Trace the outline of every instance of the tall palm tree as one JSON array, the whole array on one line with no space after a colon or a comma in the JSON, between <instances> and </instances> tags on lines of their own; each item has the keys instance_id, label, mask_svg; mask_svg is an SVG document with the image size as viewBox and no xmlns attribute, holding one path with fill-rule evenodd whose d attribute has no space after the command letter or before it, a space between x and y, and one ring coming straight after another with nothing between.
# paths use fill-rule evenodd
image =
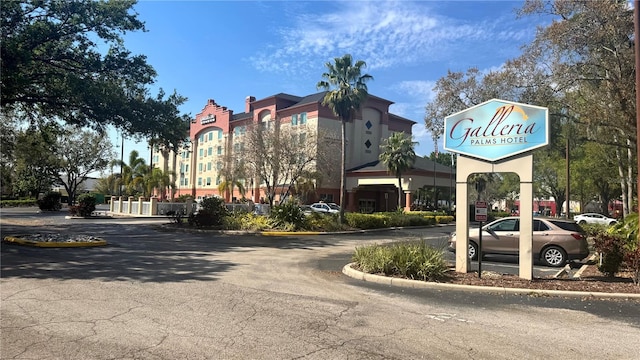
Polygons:
<instances>
[{"instance_id":1,"label":"tall palm tree","mask_svg":"<svg viewBox=\"0 0 640 360\"><path fill-rule=\"evenodd\" d=\"M340 205L339 222L343 224L346 192L346 123L353 120L362 103L366 100L368 93L366 82L374 78L368 74L362 74L362 69L366 67L366 63L360 59L354 63L351 54L346 54L341 57L334 58L334 63L329 62L325 63L327 70L322 76L323 80L318 82L317 87L320 89L328 90L323 99L322 104L329 107L337 117L341 120L342 130L342 153L341 168Z\"/></svg>"},{"instance_id":2,"label":"tall palm tree","mask_svg":"<svg viewBox=\"0 0 640 360\"><path fill-rule=\"evenodd\" d=\"M389 171L395 174L398 180L398 209L402 209L402 197L403 193L402 186L402 173L410 169L415 162L416 156L414 148L417 143L412 141L411 137L403 132L394 132L388 139L384 139L382 144L380 145L381 151L379 158L387 167Z\"/></svg>"},{"instance_id":3,"label":"tall palm tree","mask_svg":"<svg viewBox=\"0 0 640 360\"><path fill-rule=\"evenodd\" d=\"M138 151L134 150L130 153L128 164L120 160L115 160L112 165L118 165L121 167L120 184L124 188L124 192L120 195L127 196L132 196L139 192L143 192L142 185L143 181L142 180L145 174L148 170L144 159L140 157Z\"/></svg>"}]
</instances>

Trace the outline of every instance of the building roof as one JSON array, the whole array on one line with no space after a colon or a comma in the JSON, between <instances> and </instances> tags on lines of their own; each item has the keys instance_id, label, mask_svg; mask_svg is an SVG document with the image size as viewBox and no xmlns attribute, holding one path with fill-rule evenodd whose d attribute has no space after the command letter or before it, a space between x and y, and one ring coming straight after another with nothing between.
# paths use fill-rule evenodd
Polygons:
<instances>
[{"instance_id":1,"label":"building roof","mask_svg":"<svg viewBox=\"0 0 640 360\"><path fill-rule=\"evenodd\" d=\"M435 166L436 172L450 172L451 168L445 165L437 163L427 158L421 157L416 157L414 164L409 171L414 170L424 170L433 171ZM376 172L383 171L388 171L387 166L379 160L378 160L357 166L347 170L347 172L354 173Z\"/></svg>"}]
</instances>

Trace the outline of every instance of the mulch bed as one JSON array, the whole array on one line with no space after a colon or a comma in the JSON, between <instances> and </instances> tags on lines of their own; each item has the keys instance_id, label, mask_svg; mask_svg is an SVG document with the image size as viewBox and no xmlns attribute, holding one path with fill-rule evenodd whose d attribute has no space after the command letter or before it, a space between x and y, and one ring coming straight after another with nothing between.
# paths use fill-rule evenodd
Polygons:
<instances>
[{"instance_id":1,"label":"mulch bed","mask_svg":"<svg viewBox=\"0 0 640 360\"><path fill-rule=\"evenodd\" d=\"M615 275L617 277L607 277L599 272L596 265L588 265L579 278L565 277L561 277L535 278L531 281L520 278L516 275L487 272L483 272L482 278L478 278L478 272L460 273L453 271L448 272L447 277L439 281L445 283L497 287L520 288L548 290L580 291L585 292L622 293L640 294L640 286L634 284L630 273L624 272Z\"/></svg>"}]
</instances>

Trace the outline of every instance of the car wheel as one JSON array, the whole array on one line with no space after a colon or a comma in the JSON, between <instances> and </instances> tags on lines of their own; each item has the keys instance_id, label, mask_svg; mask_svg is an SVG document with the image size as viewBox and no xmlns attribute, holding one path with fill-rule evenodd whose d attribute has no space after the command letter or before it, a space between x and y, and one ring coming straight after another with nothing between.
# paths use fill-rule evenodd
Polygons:
<instances>
[{"instance_id":1,"label":"car wheel","mask_svg":"<svg viewBox=\"0 0 640 360\"><path fill-rule=\"evenodd\" d=\"M468 255L471 260L477 260L478 256L478 245L471 241L469 241L469 244Z\"/></svg>"},{"instance_id":2,"label":"car wheel","mask_svg":"<svg viewBox=\"0 0 640 360\"><path fill-rule=\"evenodd\" d=\"M585 220L581 220L577 223L581 225L587 224L586 223L586 221Z\"/></svg>"},{"instance_id":3,"label":"car wheel","mask_svg":"<svg viewBox=\"0 0 640 360\"><path fill-rule=\"evenodd\" d=\"M563 266L567 260L567 256L565 252L562 248L555 246L549 246L543 251L541 256L543 261L547 266L558 267Z\"/></svg>"},{"instance_id":4,"label":"car wheel","mask_svg":"<svg viewBox=\"0 0 640 360\"><path fill-rule=\"evenodd\" d=\"M615 225L616 223L616 221L611 221L611 223L610 221L608 225L611 226Z\"/></svg>"}]
</instances>

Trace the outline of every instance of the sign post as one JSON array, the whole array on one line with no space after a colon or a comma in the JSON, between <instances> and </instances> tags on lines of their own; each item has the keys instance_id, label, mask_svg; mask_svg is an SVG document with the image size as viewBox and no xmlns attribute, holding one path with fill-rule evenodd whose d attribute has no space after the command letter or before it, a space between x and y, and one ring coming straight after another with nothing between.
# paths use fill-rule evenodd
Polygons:
<instances>
[{"instance_id":1,"label":"sign post","mask_svg":"<svg viewBox=\"0 0 640 360\"><path fill-rule=\"evenodd\" d=\"M477 253L478 261L478 277L481 278L482 270L482 232L483 222L487 222L487 203L483 201L475 201L475 221L479 222L478 255Z\"/></svg>"},{"instance_id":2,"label":"sign post","mask_svg":"<svg viewBox=\"0 0 640 360\"><path fill-rule=\"evenodd\" d=\"M456 209L456 217L463 221L456 221L456 232L459 237L456 243L456 272L466 272L469 265L468 247L469 243L469 228L468 197L469 176L473 174L509 172L517 174L520 178L520 199L521 207L519 250L519 277L532 280L533 270L532 240L533 236L532 222L533 186L533 161L532 150L549 145L548 108L495 99L483 103L445 117L444 126L444 150L458 154L458 165L456 171L456 198L458 202Z\"/></svg>"}]
</instances>

